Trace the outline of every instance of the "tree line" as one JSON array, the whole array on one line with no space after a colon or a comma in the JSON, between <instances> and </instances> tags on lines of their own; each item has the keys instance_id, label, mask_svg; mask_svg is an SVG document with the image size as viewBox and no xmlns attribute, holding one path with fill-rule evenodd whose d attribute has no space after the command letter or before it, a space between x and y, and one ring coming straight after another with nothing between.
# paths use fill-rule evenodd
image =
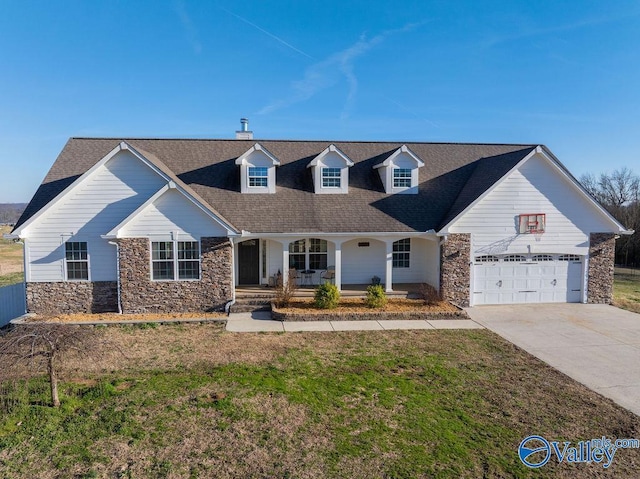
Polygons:
<instances>
[{"instance_id":1,"label":"tree line","mask_svg":"<svg viewBox=\"0 0 640 479\"><path fill-rule=\"evenodd\" d=\"M14 224L17 222L27 205L24 203L0 203L0 224Z\"/></svg>"},{"instance_id":2,"label":"tree line","mask_svg":"<svg viewBox=\"0 0 640 479\"><path fill-rule=\"evenodd\" d=\"M637 232L640 228L640 176L626 167L607 173L602 173L596 177L593 173L580 176L580 181L590 194L594 196L623 226ZM640 234L636 233L632 235L621 235L616 242L616 254L615 261L617 265L632 267L640 267Z\"/></svg>"}]
</instances>

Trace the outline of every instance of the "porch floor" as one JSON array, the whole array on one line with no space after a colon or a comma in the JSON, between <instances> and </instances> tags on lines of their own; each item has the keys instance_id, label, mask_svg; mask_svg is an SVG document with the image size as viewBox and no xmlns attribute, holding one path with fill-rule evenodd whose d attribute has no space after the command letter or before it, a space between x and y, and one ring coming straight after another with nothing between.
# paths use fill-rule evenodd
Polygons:
<instances>
[{"instance_id":1,"label":"porch floor","mask_svg":"<svg viewBox=\"0 0 640 479\"><path fill-rule=\"evenodd\" d=\"M236 297L247 297L259 295L269 296L274 294L274 288L263 285L238 285L236 288ZM388 297L396 297L405 298L419 295L421 283L397 283L393 285L393 291L387 294ZM342 284L341 296L346 297L365 297L367 288L370 284ZM295 297L313 297L315 289L318 285L300 285L294 294Z\"/></svg>"}]
</instances>

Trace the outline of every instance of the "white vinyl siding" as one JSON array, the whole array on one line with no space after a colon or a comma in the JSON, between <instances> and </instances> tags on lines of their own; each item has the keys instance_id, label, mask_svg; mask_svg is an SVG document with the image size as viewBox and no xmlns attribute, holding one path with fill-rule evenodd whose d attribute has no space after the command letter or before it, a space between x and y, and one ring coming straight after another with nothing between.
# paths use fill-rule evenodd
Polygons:
<instances>
[{"instance_id":1,"label":"white vinyl siding","mask_svg":"<svg viewBox=\"0 0 640 479\"><path fill-rule=\"evenodd\" d=\"M342 284L370 284L373 276L377 276L383 280L385 276L386 260L386 246L384 242L369 238L362 238L345 242L342 246ZM368 247L359 247L357 243L369 243Z\"/></svg>"},{"instance_id":2,"label":"white vinyl siding","mask_svg":"<svg viewBox=\"0 0 640 479\"><path fill-rule=\"evenodd\" d=\"M53 206L25 230L27 254L30 262L27 281L36 282L50 282L63 281L65 277L64 263L65 255L64 242L72 238L86 241L91 252L91 281L113 281L117 280L116 263L116 248L101 237L134 211L165 184L164 180L149 167L127 151L121 151L89 176L57 204Z\"/></svg>"},{"instance_id":3,"label":"white vinyl siding","mask_svg":"<svg viewBox=\"0 0 640 479\"><path fill-rule=\"evenodd\" d=\"M227 231L218 223L176 189L170 189L142 211L135 217L122 229L121 236L126 237L147 237L168 240L173 239L172 234L178 233L178 239L190 239L194 240L204 237L219 237L227 235Z\"/></svg>"},{"instance_id":4,"label":"white vinyl siding","mask_svg":"<svg viewBox=\"0 0 640 479\"><path fill-rule=\"evenodd\" d=\"M504 253L527 253L531 252L560 253L584 255L588 253L589 237L590 232L603 232L611 230L611 226L583 196L545 159L539 156L533 156L465 214L450 228L450 233L472 233L472 251L474 255ZM533 212L546 214L545 231L536 242L534 235L519 233L519 215Z\"/></svg>"},{"instance_id":5,"label":"white vinyl siding","mask_svg":"<svg viewBox=\"0 0 640 479\"><path fill-rule=\"evenodd\" d=\"M393 283L421 283L426 282L436 287L439 285L439 250L437 241L433 241L420 238L411 238L410 266L407 268L392 268Z\"/></svg>"}]
</instances>

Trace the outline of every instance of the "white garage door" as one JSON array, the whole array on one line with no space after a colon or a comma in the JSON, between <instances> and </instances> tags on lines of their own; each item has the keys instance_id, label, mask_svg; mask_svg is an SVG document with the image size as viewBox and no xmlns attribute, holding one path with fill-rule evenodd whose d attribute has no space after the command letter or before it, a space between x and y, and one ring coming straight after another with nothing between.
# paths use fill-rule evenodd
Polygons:
<instances>
[{"instance_id":1,"label":"white garage door","mask_svg":"<svg viewBox=\"0 0 640 479\"><path fill-rule=\"evenodd\" d=\"M490 304L537 303L562 302L581 302L582 293L583 258L577 255L537 254L519 255L483 255L474 257L474 278L473 305Z\"/></svg>"}]
</instances>

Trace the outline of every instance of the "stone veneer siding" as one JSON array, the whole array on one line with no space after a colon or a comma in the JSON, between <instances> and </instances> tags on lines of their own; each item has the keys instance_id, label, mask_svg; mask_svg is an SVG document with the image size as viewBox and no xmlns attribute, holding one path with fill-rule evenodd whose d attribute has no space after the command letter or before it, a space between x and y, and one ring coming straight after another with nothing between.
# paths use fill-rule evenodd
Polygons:
<instances>
[{"instance_id":1,"label":"stone veneer siding","mask_svg":"<svg viewBox=\"0 0 640 479\"><path fill-rule=\"evenodd\" d=\"M463 307L469 306L470 276L470 234L450 234L441 246L440 261L441 259L440 278L440 293L443 299Z\"/></svg>"},{"instance_id":2,"label":"stone veneer siding","mask_svg":"<svg viewBox=\"0 0 640 479\"><path fill-rule=\"evenodd\" d=\"M67 281L65 282L28 282L26 286L27 312L31 313L44 314L100 313L105 312L117 312L117 282L113 281L92 282L86 281Z\"/></svg>"},{"instance_id":3,"label":"stone veneer siding","mask_svg":"<svg viewBox=\"0 0 640 479\"><path fill-rule=\"evenodd\" d=\"M232 258L233 252L231 244L227 237L203 237L200 242L201 252L201 280L151 281L150 239L144 238L118 239L120 262L120 294L123 313L205 312L222 310L226 302L230 301L233 295L232 272Z\"/></svg>"},{"instance_id":4,"label":"stone veneer siding","mask_svg":"<svg viewBox=\"0 0 640 479\"><path fill-rule=\"evenodd\" d=\"M588 271L588 282L587 291L588 303L597 304L611 304L613 297L614 263L615 259L615 235L610 233L592 233L590 237Z\"/></svg>"}]
</instances>

